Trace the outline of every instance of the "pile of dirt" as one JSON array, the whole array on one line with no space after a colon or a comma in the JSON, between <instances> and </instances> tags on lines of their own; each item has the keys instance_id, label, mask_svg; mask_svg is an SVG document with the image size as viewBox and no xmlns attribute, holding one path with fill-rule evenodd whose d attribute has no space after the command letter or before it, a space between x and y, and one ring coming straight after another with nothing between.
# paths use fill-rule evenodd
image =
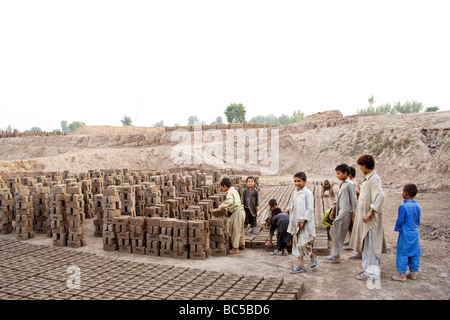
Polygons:
<instances>
[{"instance_id":1,"label":"pile of dirt","mask_svg":"<svg viewBox=\"0 0 450 320\"><path fill-rule=\"evenodd\" d=\"M84 126L76 129L69 135L116 135L139 134L149 133L153 134L159 134L165 131L164 128L156 127L147 127L125 126Z\"/></svg>"}]
</instances>

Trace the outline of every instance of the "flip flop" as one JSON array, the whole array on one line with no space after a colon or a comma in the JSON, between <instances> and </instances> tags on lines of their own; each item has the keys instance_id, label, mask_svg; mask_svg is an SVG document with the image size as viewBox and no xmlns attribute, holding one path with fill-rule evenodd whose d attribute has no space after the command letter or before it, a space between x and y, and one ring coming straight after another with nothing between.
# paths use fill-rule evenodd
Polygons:
<instances>
[{"instance_id":1,"label":"flip flop","mask_svg":"<svg viewBox=\"0 0 450 320\"><path fill-rule=\"evenodd\" d=\"M332 255L328 256L325 258L328 262L329 261L335 263L340 263L340 260L337 259Z\"/></svg>"}]
</instances>

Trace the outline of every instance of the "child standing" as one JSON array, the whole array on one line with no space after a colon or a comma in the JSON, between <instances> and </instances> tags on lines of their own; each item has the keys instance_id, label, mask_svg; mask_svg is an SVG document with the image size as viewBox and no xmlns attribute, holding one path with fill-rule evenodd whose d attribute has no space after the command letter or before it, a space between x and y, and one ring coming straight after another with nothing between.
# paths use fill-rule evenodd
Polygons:
<instances>
[{"instance_id":1,"label":"child standing","mask_svg":"<svg viewBox=\"0 0 450 320\"><path fill-rule=\"evenodd\" d=\"M406 281L406 278L417 279L417 273L419 269L419 258L421 254L421 250L419 232L418 228L420 224L421 216L421 209L417 201L413 200L418 191L416 184L406 184L403 188L403 194L404 203L399 206L398 212L398 216L395 227L395 231L399 231L398 241L397 242L396 265L398 275L393 276L392 279L398 281ZM408 266L409 266L410 273L406 274Z\"/></svg>"},{"instance_id":2,"label":"child standing","mask_svg":"<svg viewBox=\"0 0 450 320\"><path fill-rule=\"evenodd\" d=\"M272 247L273 245L272 238L274 233L276 229L278 229L277 234L277 248L274 252L274 254L286 256L288 255L287 248L288 245L291 240L291 235L287 231L289 223L289 213L283 213L280 208L275 208L272 212L274 215L271 226L270 231L270 236L269 240Z\"/></svg>"},{"instance_id":3,"label":"child standing","mask_svg":"<svg viewBox=\"0 0 450 320\"><path fill-rule=\"evenodd\" d=\"M258 192L255 188L255 177L249 176L246 180L246 187L242 193L242 204L244 205L245 215L244 232L247 232L247 229L250 233L254 233L257 225L257 213L259 202ZM249 227L249 229L246 228Z\"/></svg>"},{"instance_id":4,"label":"child standing","mask_svg":"<svg viewBox=\"0 0 450 320\"><path fill-rule=\"evenodd\" d=\"M332 262L340 262L340 257L344 243L353 215L356 210L357 203L355 187L350 181L349 175L350 171L348 164L340 164L335 169L337 177L341 182L336 203L333 207L330 214L330 218L333 222L332 250L332 254L325 259Z\"/></svg>"},{"instance_id":5,"label":"child standing","mask_svg":"<svg viewBox=\"0 0 450 320\"><path fill-rule=\"evenodd\" d=\"M227 191L226 200L221 203L218 208L214 209L213 212L218 212L222 210L222 209L226 209L231 215L228 221L228 227L230 234L230 239L231 245L233 249L230 250L230 254L237 254L240 252L239 249L245 249L244 227L245 213L243 209L238 191L233 187L230 179L225 177L221 180L220 184L222 191Z\"/></svg>"},{"instance_id":6,"label":"child standing","mask_svg":"<svg viewBox=\"0 0 450 320\"><path fill-rule=\"evenodd\" d=\"M375 159L370 154L364 154L358 157L357 162L361 171L365 176L361 186L350 243L350 247L358 252L362 252L362 264L363 270L355 277L359 280L366 280L370 278L377 278L380 274L380 261L381 253L387 253L382 218L382 207L385 196L381 184L380 178L375 170Z\"/></svg>"},{"instance_id":7,"label":"child standing","mask_svg":"<svg viewBox=\"0 0 450 320\"><path fill-rule=\"evenodd\" d=\"M304 256L309 256L311 259L310 268L314 270L317 266L317 260L312 248L315 236L314 207L314 197L311 191L306 186L307 178L305 172L299 172L294 175L294 182L296 189L294 192L293 198L289 212L290 212L290 220L287 232L291 234L293 238L292 253L294 256L298 258L298 266L291 270L292 274L303 273L307 271L304 266Z\"/></svg>"}]
</instances>

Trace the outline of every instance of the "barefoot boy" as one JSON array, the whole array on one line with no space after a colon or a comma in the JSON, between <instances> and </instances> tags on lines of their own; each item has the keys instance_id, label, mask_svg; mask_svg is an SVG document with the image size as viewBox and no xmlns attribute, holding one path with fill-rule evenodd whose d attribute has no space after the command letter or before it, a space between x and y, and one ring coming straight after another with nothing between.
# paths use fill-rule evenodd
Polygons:
<instances>
[{"instance_id":1,"label":"barefoot boy","mask_svg":"<svg viewBox=\"0 0 450 320\"><path fill-rule=\"evenodd\" d=\"M413 200L418 191L416 184L406 184L403 189L403 194L404 203L398 207L398 216L395 227L395 231L399 231L397 245L396 266L398 274L392 277L393 280L400 281L406 281L406 278L417 279L417 273L419 269L419 258L421 254L421 250L419 232L418 228L420 224L421 216L421 209L417 201ZM410 273L405 274L409 265Z\"/></svg>"},{"instance_id":2,"label":"barefoot boy","mask_svg":"<svg viewBox=\"0 0 450 320\"><path fill-rule=\"evenodd\" d=\"M294 192L293 198L289 212L290 212L290 220L287 232L291 234L293 238L292 253L294 256L298 258L298 266L291 271L291 273L303 273L307 271L304 266L303 256L309 256L311 259L310 269L314 269L317 265L317 260L315 254L313 253L312 246L315 236L314 207L314 197L311 191L305 186L307 178L305 172L299 172L294 175L294 182L296 189Z\"/></svg>"}]
</instances>

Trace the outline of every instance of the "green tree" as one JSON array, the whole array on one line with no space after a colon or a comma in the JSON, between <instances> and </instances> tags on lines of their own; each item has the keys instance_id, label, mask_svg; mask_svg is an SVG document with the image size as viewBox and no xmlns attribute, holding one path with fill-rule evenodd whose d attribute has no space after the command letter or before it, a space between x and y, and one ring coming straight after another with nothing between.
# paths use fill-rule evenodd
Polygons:
<instances>
[{"instance_id":1,"label":"green tree","mask_svg":"<svg viewBox=\"0 0 450 320\"><path fill-rule=\"evenodd\" d=\"M427 107L425 111L426 112L434 112L439 111L440 107L438 106L435 106L431 107Z\"/></svg>"},{"instance_id":2,"label":"green tree","mask_svg":"<svg viewBox=\"0 0 450 320\"><path fill-rule=\"evenodd\" d=\"M223 118L220 116L219 116L209 125L220 125L224 124L223 122Z\"/></svg>"},{"instance_id":3,"label":"green tree","mask_svg":"<svg viewBox=\"0 0 450 320\"><path fill-rule=\"evenodd\" d=\"M197 116L190 116L188 119L188 126L199 126L205 124L199 120Z\"/></svg>"},{"instance_id":4,"label":"green tree","mask_svg":"<svg viewBox=\"0 0 450 320\"><path fill-rule=\"evenodd\" d=\"M74 122L70 123L69 127L68 127L70 132L72 132L76 129L80 127L86 126L87 125L83 122L79 121L72 121Z\"/></svg>"},{"instance_id":5,"label":"green tree","mask_svg":"<svg viewBox=\"0 0 450 320\"><path fill-rule=\"evenodd\" d=\"M287 125L285 124L290 124L291 122L291 118L287 114L283 114L277 118L278 122L277 120L278 123L276 124Z\"/></svg>"},{"instance_id":6,"label":"green tree","mask_svg":"<svg viewBox=\"0 0 450 320\"><path fill-rule=\"evenodd\" d=\"M43 131L40 127L34 126L29 130L25 130L24 132L32 133L37 132L41 132Z\"/></svg>"},{"instance_id":7,"label":"green tree","mask_svg":"<svg viewBox=\"0 0 450 320\"><path fill-rule=\"evenodd\" d=\"M237 104L233 103L228 106L224 112L228 122L231 123L245 123L245 117L246 111L245 106L241 105L243 104Z\"/></svg>"},{"instance_id":8,"label":"green tree","mask_svg":"<svg viewBox=\"0 0 450 320\"><path fill-rule=\"evenodd\" d=\"M424 107L423 103L416 100L410 101L408 100L407 102L402 104L399 102L397 102L394 106L395 110L400 113L402 114L409 113L416 113L421 112Z\"/></svg>"},{"instance_id":9,"label":"green tree","mask_svg":"<svg viewBox=\"0 0 450 320\"><path fill-rule=\"evenodd\" d=\"M162 120L153 124L154 127L164 127L164 121Z\"/></svg>"},{"instance_id":10,"label":"green tree","mask_svg":"<svg viewBox=\"0 0 450 320\"><path fill-rule=\"evenodd\" d=\"M132 121L131 117L127 116L129 115L124 115L124 116L121 120L123 126L130 126L132 125Z\"/></svg>"},{"instance_id":11,"label":"green tree","mask_svg":"<svg viewBox=\"0 0 450 320\"><path fill-rule=\"evenodd\" d=\"M371 108L375 102L374 95L372 94L368 99L369 104L369 108Z\"/></svg>"},{"instance_id":12,"label":"green tree","mask_svg":"<svg viewBox=\"0 0 450 320\"><path fill-rule=\"evenodd\" d=\"M293 123L298 122L304 119L305 118L305 114L300 110L296 110L298 111L294 111L290 119L290 123Z\"/></svg>"},{"instance_id":13,"label":"green tree","mask_svg":"<svg viewBox=\"0 0 450 320\"><path fill-rule=\"evenodd\" d=\"M66 120L62 120L60 124L61 124L61 128L63 132L69 132L68 121Z\"/></svg>"}]
</instances>

